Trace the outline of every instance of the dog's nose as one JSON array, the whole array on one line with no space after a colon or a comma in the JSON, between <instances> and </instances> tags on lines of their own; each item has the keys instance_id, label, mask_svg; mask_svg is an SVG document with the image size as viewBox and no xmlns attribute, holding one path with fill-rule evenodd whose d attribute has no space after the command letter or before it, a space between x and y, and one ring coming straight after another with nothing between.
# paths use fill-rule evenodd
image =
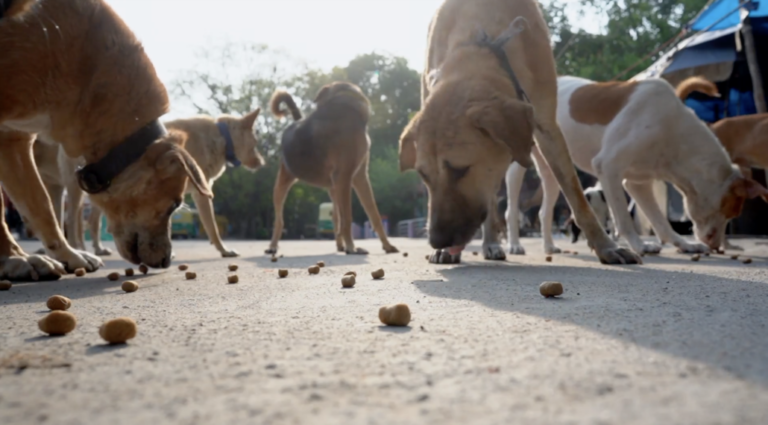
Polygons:
<instances>
[{"instance_id":1,"label":"dog's nose","mask_svg":"<svg viewBox=\"0 0 768 425\"><path fill-rule=\"evenodd\" d=\"M161 262L161 268L167 268L170 266L171 262L171 257L169 256L164 256Z\"/></svg>"},{"instance_id":2,"label":"dog's nose","mask_svg":"<svg viewBox=\"0 0 768 425\"><path fill-rule=\"evenodd\" d=\"M454 238L452 234L447 234L443 232L431 231L429 237L429 241L431 246L435 249L441 249L448 248L454 245Z\"/></svg>"}]
</instances>

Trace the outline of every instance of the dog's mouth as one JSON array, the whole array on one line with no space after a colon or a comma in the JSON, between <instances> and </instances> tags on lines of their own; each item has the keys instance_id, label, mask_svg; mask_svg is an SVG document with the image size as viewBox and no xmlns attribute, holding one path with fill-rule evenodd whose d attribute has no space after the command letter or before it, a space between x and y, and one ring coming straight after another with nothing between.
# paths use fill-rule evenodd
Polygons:
<instances>
[{"instance_id":1,"label":"dog's mouth","mask_svg":"<svg viewBox=\"0 0 768 425\"><path fill-rule=\"evenodd\" d=\"M448 253L453 256L460 254L464 249L465 249L466 245L456 245L458 246L453 246L448 248Z\"/></svg>"}]
</instances>

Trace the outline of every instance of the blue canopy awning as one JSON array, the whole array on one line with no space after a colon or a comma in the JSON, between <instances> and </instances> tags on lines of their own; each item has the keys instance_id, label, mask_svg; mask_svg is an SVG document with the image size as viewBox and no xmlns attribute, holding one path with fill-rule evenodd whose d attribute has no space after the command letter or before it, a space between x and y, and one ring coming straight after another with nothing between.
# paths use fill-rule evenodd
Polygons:
<instances>
[{"instance_id":1,"label":"blue canopy awning","mask_svg":"<svg viewBox=\"0 0 768 425\"><path fill-rule=\"evenodd\" d=\"M699 31L706 30L710 31L721 30L738 26L741 22L741 18L739 6L744 0L716 0L705 10L700 14L691 27L694 31ZM753 0L751 7L755 9L750 12L749 17L756 18L768 17L768 0ZM748 4L745 8L751 8ZM708 28L714 24L713 28Z\"/></svg>"}]
</instances>

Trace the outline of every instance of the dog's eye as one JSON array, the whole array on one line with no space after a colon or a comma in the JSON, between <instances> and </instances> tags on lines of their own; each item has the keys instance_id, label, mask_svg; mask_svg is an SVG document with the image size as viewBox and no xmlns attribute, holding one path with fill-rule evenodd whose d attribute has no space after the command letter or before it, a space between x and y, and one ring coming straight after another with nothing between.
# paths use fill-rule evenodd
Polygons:
<instances>
[{"instance_id":1,"label":"dog's eye","mask_svg":"<svg viewBox=\"0 0 768 425\"><path fill-rule=\"evenodd\" d=\"M459 180L466 176L466 175L469 170L470 166L462 167L455 167L450 164L447 160L444 164L450 175L453 180Z\"/></svg>"}]
</instances>

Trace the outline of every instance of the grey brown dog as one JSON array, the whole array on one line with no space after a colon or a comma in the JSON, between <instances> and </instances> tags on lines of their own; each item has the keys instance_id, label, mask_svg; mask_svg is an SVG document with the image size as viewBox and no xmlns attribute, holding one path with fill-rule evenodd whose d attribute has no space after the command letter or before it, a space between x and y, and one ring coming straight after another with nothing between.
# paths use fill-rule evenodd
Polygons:
<instances>
[{"instance_id":1,"label":"grey brown dog","mask_svg":"<svg viewBox=\"0 0 768 425\"><path fill-rule=\"evenodd\" d=\"M337 82L323 87L316 96L316 110L304 118L290 94L283 91L274 92L271 102L272 113L277 117L284 117L288 112L282 109L282 105L286 105L295 121L282 134L282 159L274 190L275 225L270 246L266 253L273 254L277 252L279 240L283 230L283 207L289 189L299 179L313 185L327 189L333 203L333 221L338 251L350 254L367 254L366 250L355 247L351 232L352 220L351 193L354 188L368 217L380 239L387 254L399 252L387 239L368 176L370 140L367 133L370 105L368 100L358 87L349 83Z\"/></svg>"}]
</instances>

